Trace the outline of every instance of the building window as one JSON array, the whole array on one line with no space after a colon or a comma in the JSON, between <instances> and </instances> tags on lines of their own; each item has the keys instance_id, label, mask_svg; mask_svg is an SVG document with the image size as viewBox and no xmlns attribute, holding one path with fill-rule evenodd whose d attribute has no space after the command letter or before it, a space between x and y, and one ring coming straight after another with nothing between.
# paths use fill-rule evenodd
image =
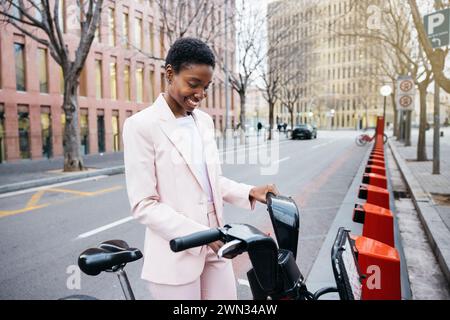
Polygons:
<instances>
[{"instance_id":1,"label":"building window","mask_svg":"<svg viewBox=\"0 0 450 320\"><path fill-rule=\"evenodd\" d=\"M124 84L125 96L125 100L130 101L130 67L129 65L125 65L124 70Z\"/></svg>"},{"instance_id":2,"label":"building window","mask_svg":"<svg viewBox=\"0 0 450 320\"><path fill-rule=\"evenodd\" d=\"M59 2L58 15L58 19L60 28L63 33L67 32L66 31L66 13L65 4L65 0L60 0Z\"/></svg>"},{"instance_id":3,"label":"building window","mask_svg":"<svg viewBox=\"0 0 450 320\"><path fill-rule=\"evenodd\" d=\"M0 163L4 162L5 158L6 159L5 140L5 122L4 105L2 104L0 104Z\"/></svg>"},{"instance_id":4,"label":"building window","mask_svg":"<svg viewBox=\"0 0 450 320\"><path fill-rule=\"evenodd\" d=\"M87 71L86 71L87 66L85 65L82 70L79 80L79 92L80 96L87 96Z\"/></svg>"},{"instance_id":5,"label":"building window","mask_svg":"<svg viewBox=\"0 0 450 320\"><path fill-rule=\"evenodd\" d=\"M61 66L59 66L59 86L60 94L63 94L64 92L64 76L63 71ZM81 80L81 75L80 78Z\"/></svg>"},{"instance_id":6,"label":"building window","mask_svg":"<svg viewBox=\"0 0 450 320\"><path fill-rule=\"evenodd\" d=\"M80 111L80 138L82 153L84 154L88 154L89 152L89 135L88 114L88 109L86 108L81 108Z\"/></svg>"},{"instance_id":7,"label":"building window","mask_svg":"<svg viewBox=\"0 0 450 320\"><path fill-rule=\"evenodd\" d=\"M119 111L117 110L113 110L112 113L112 123L113 143L113 151L116 152L120 151L120 143L119 136L120 138L119 125Z\"/></svg>"},{"instance_id":8,"label":"building window","mask_svg":"<svg viewBox=\"0 0 450 320\"><path fill-rule=\"evenodd\" d=\"M117 98L117 66L116 62L111 62L110 65L110 80L111 98L112 100L116 100Z\"/></svg>"},{"instance_id":9,"label":"building window","mask_svg":"<svg viewBox=\"0 0 450 320\"><path fill-rule=\"evenodd\" d=\"M154 52L154 28L153 23L149 23L149 38L150 54L152 57L155 53Z\"/></svg>"},{"instance_id":10,"label":"building window","mask_svg":"<svg viewBox=\"0 0 450 320\"><path fill-rule=\"evenodd\" d=\"M149 80L150 84L149 98L152 103L155 99L155 72L152 70L151 69L149 73L150 81Z\"/></svg>"},{"instance_id":11,"label":"building window","mask_svg":"<svg viewBox=\"0 0 450 320\"><path fill-rule=\"evenodd\" d=\"M115 12L114 8L109 8L109 20L108 18L109 23L109 27L108 44L113 47L117 46L116 45L116 41L115 38L116 38L115 19Z\"/></svg>"},{"instance_id":12,"label":"building window","mask_svg":"<svg viewBox=\"0 0 450 320\"><path fill-rule=\"evenodd\" d=\"M143 102L143 85L144 81L143 76L144 76L143 71L143 66L138 66L136 70L135 77L136 75L136 99L139 103Z\"/></svg>"},{"instance_id":13,"label":"building window","mask_svg":"<svg viewBox=\"0 0 450 320\"><path fill-rule=\"evenodd\" d=\"M96 97L97 99L101 99L103 97L102 90L102 61L96 59L95 62L95 74L96 92Z\"/></svg>"},{"instance_id":14,"label":"building window","mask_svg":"<svg viewBox=\"0 0 450 320\"><path fill-rule=\"evenodd\" d=\"M25 72L25 51L24 44L18 43L14 43L15 59L16 82L16 90L21 91L25 91L26 89Z\"/></svg>"},{"instance_id":15,"label":"building window","mask_svg":"<svg viewBox=\"0 0 450 320\"><path fill-rule=\"evenodd\" d=\"M104 115L104 111L103 109L99 109L98 111L97 109L97 128L98 148L98 152L101 153L105 152L105 128Z\"/></svg>"},{"instance_id":16,"label":"building window","mask_svg":"<svg viewBox=\"0 0 450 320\"><path fill-rule=\"evenodd\" d=\"M39 74L39 80L40 92L44 93L48 93L48 76L47 55L47 49L42 48L38 48L38 54Z\"/></svg>"},{"instance_id":17,"label":"building window","mask_svg":"<svg viewBox=\"0 0 450 320\"><path fill-rule=\"evenodd\" d=\"M41 107L41 126L42 148L42 155L50 159L53 155L52 148L52 135L51 118L51 114L50 107L46 106L45 107Z\"/></svg>"},{"instance_id":18,"label":"building window","mask_svg":"<svg viewBox=\"0 0 450 320\"><path fill-rule=\"evenodd\" d=\"M137 49L142 49L142 18L135 18L135 23L134 36L135 45Z\"/></svg>"},{"instance_id":19,"label":"building window","mask_svg":"<svg viewBox=\"0 0 450 320\"><path fill-rule=\"evenodd\" d=\"M19 143L20 157L23 159L27 159L31 157L30 148L30 137L29 133L30 129L29 110L28 106L18 106L18 123L19 139Z\"/></svg>"},{"instance_id":20,"label":"building window","mask_svg":"<svg viewBox=\"0 0 450 320\"><path fill-rule=\"evenodd\" d=\"M163 72L161 72L160 78L161 88L161 92L165 92L165 84L166 80L165 77L165 73Z\"/></svg>"},{"instance_id":21,"label":"building window","mask_svg":"<svg viewBox=\"0 0 450 320\"><path fill-rule=\"evenodd\" d=\"M160 28L160 58L164 58L165 52L165 43L164 38L165 40L164 32L164 28Z\"/></svg>"},{"instance_id":22,"label":"building window","mask_svg":"<svg viewBox=\"0 0 450 320\"><path fill-rule=\"evenodd\" d=\"M128 13L123 13L122 33L122 44L123 48L128 49L129 47L128 34L129 36L129 18Z\"/></svg>"}]
</instances>

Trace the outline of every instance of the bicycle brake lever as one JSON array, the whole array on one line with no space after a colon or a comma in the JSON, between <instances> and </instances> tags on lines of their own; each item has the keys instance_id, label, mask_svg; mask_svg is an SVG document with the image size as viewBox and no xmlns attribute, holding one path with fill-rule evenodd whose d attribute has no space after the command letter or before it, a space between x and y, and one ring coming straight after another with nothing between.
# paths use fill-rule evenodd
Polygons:
<instances>
[{"instance_id":1,"label":"bicycle brake lever","mask_svg":"<svg viewBox=\"0 0 450 320\"><path fill-rule=\"evenodd\" d=\"M226 255L232 252L237 249L242 242L239 240L235 239L223 245L219 250L217 254L218 258L221 258Z\"/></svg>"}]
</instances>

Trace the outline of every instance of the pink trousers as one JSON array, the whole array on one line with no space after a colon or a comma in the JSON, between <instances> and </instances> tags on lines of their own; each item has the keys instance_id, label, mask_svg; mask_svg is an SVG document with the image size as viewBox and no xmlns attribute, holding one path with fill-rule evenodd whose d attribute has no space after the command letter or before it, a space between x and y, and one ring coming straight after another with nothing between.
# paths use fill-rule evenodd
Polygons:
<instances>
[{"instance_id":1,"label":"pink trousers","mask_svg":"<svg viewBox=\"0 0 450 320\"><path fill-rule=\"evenodd\" d=\"M237 300L237 292L234 273L231 260L224 258L218 259L217 255L211 248L207 247L208 252L206 256L204 269L200 277L193 282L181 285L172 285L160 284L152 282L148 282L148 289L153 299L158 300ZM213 204L208 204L208 212L209 224L211 228L216 228L218 225Z\"/></svg>"}]
</instances>

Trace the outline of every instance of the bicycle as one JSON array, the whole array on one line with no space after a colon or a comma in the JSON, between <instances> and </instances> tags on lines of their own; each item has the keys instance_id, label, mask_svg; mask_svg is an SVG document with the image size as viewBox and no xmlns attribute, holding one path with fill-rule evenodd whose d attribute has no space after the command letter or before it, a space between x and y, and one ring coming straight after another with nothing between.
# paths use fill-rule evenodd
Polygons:
<instances>
[{"instance_id":1,"label":"bicycle","mask_svg":"<svg viewBox=\"0 0 450 320\"><path fill-rule=\"evenodd\" d=\"M343 228L339 228L331 253L331 260L336 286L323 288L313 293L308 291L305 280L296 263L299 228L299 211L292 198L267 193L267 207L275 234L277 242L271 237L251 225L243 224L228 224L221 228L216 228L173 239L170 242L171 251L178 252L220 240L225 243L217 253L219 257L234 256L247 252L253 267L247 272L247 277L254 300L316 300L328 293L338 293L341 300L361 299L361 274L358 267L354 243L349 236L350 231ZM143 256L138 249L128 247L126 243L120 240L111 240L101 243L98 247L85 250L79 257L78 262L80 268L84 273L95 276L104 271L117 273L126 299L134 300L134 296L124 270L126 263L138 260Z\"/></svg>"},{"instance_id":2,"label":"bicycle","mask_svg":"<svg viewBox=\"0 0 450 320\"><path fill-rule=\"evenodd\" d=\"M372 136L372 137L366 134L362 134L358 136L357 136L355 140L355 143L359 146L364 146L369 142L373 141L376 135ZM387 142L388 138L389 137L385 134L383 134L383 142L384 144Z\"/></svg>"}]
</instances>

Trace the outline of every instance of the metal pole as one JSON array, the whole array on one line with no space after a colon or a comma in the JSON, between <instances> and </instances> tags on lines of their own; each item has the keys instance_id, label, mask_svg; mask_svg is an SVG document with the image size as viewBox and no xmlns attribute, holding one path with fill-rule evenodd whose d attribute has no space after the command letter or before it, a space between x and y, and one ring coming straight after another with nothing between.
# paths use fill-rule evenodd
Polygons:
<instances>
[{"instance_id":1,"label":"metal pole","mask_svg":"<svg viewBox=\"0 0 450 320\"><path fill-rule=\"evenodd\" d=\"M433 148L433 170L432 174L440 174L440 87L437 81L435 79L435 84L434 107L434 125Z\"/></svg>"},{"instance_id":2,"label":"metal pole","mask_svg":"<svg viewBox=\"0 0 450 320\"><path fill-rule=\"evenodd\" d=\"M116 273L119 279L121 286L123 292L126 300L135 300L135 297L131 288L131 286L125 271L123 268L120 268Z\"/></svg>"},{"instance_id":3,"label":"metal pole","mask_svg":"<svg viewBox=\"0 0 450 320\"><path fill-rule=\"evenodd\" d=\"M383 111L383 119L385 125L386 122L386 105L387 101L385 100L387 100L387 96L384 96L384 100Z\"/></svg>"},{"instance_id":4,"label":"metal pole","mask_svg":"<svg viewBox=\"0 0 450 320\"><path fill-rule=\"evenodd\" d=\"M405 142L405 146L411 146L411 133L412 111L408 110L407 112L406 119L406 125Z\"/></svg>"},{"instance_id":5,"label":"metal pole","mask_svg":"<svg viewBox=\"0 0 450 320\"><path fill-rule=\"evenodd\" d=\"M224 27L225 31L224 38L225 36L224 47L224 57L225 79L225 83L224 85L226 110L225 111L225 133L230 126L230 107L229 86L228 88L229 83L228 60L228 0L225 0L224 5L225 5L224 14L224 21L225 25Z\"/></svg>"}]
</instances>

